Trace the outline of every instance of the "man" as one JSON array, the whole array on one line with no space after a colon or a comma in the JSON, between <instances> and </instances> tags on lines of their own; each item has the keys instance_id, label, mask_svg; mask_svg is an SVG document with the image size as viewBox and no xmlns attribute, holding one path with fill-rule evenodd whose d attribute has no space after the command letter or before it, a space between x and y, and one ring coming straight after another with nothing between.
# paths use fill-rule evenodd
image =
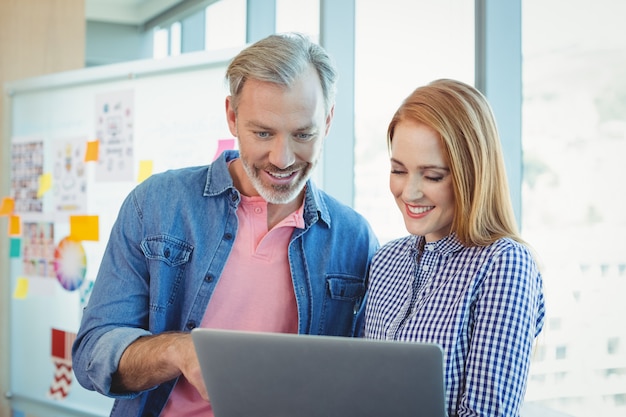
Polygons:
<instances>
[{"instance_id":1,"label":"man","mask_svg":"<svg viewBox=\"0 0 626 417\"><path fill-rule=\"evenodd\" d=\"M134 189L124 202L114 226L73 349L73 366L78 381L85 387L116 399L111 416L213 415L189 332L197 327L352 336L359 330L368 264L379 243L364 218L316 188L309 178L317 163L333 118L336 72L325 50L299 34L269 36L242 51L229 65L226 76L231 88L226 101L226 115L230 131L238 139L239 151L227 151L210 166L180 169L152 176Z\"/></svg>"}]
</instances>

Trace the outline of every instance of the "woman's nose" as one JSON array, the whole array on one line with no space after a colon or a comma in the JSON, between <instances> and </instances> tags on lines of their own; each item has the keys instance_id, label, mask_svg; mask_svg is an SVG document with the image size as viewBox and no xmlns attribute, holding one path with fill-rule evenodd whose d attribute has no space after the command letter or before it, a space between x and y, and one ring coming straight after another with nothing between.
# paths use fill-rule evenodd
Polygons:
<instances>
[{"instance_id":1,"label":"woman's nose","mask_svg":"<svg viewBox=\"0 0 626 417\"><path fill-rule=\"evenodd\" d=\"M406 201L416 201L424 197L424 194L422 190L422 184L420 180L416 179L410 179L406 184L403 190L403 199Z\"/></svg>"}]
</instances>

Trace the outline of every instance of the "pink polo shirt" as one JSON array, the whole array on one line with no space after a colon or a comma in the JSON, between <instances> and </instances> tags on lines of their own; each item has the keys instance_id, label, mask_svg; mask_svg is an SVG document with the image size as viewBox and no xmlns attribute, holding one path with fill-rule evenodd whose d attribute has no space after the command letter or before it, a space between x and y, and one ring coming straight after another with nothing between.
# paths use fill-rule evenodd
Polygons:
<instances>
[{"instance_id":1,"label":"pink polo shirt","mask_svg":"<svg viewBox=\"0 0 626 417\"><path fill-rule=\"evenodd\" d=\"M298 319L297 308L288 260L288 244L294 228L304 228L303 206L284 219L269 232L267 228L267 204L263 198L242 196L242 200L237 211L239 226L233 248L206 310L200 327L271 332L298 333ZM204 401L193 387L181 376L161 416L213 416L211 406Z\"/></svg>"}]
</instances>

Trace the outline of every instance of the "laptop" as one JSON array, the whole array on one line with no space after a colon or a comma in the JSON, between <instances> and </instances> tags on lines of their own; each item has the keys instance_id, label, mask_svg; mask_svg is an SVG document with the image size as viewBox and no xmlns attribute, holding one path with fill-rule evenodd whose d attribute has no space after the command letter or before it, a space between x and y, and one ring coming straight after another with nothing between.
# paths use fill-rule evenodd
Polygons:
<instances>
[{"instance_id":1,"label":"laptop","mask_svg":"<svg viewBox=\"0 0 626 417\"><path fill-rule=\"evenodd\" d=\"M210 400L216 417L433 417L446 417L442 349L436 344L384 341L341 337L252 332L198 328L191 332Z\"/></svg>"}]
</instances>

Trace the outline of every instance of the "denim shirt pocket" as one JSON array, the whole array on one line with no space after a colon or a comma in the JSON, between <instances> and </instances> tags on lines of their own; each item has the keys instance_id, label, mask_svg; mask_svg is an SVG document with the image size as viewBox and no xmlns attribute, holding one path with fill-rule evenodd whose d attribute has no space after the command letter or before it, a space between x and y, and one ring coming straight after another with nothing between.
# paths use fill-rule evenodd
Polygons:
<instances>
[{"instance_id":1,"label":"denim shirt pocket","mask_svg":"<svg viewBox=\"0 0 626 417\"><path fill-rule=\"evenodd\" d=\"M153 311L162 311L174 302L182 281L186 265L190 259L193 251L193 246L180 239L167 235L155 235L145 238L141 243L141 247L143 252L149 263L151 296L150 306Z\"/></svg>"},{"instance_id":2,"label":"denim shirt pocket","mask_svg":"<svg viewBox=\"0 0 626 417\"><path fill-rule=\"evenodd\" d=\"M352 335L355 316L359 309L360 305L365 293L365 282L359 277L344 275L327 275L326 281L327 295L325 302L322 321L323 325L322 332L329 335L349 336Z\"/></svg>"}]
</instances>

